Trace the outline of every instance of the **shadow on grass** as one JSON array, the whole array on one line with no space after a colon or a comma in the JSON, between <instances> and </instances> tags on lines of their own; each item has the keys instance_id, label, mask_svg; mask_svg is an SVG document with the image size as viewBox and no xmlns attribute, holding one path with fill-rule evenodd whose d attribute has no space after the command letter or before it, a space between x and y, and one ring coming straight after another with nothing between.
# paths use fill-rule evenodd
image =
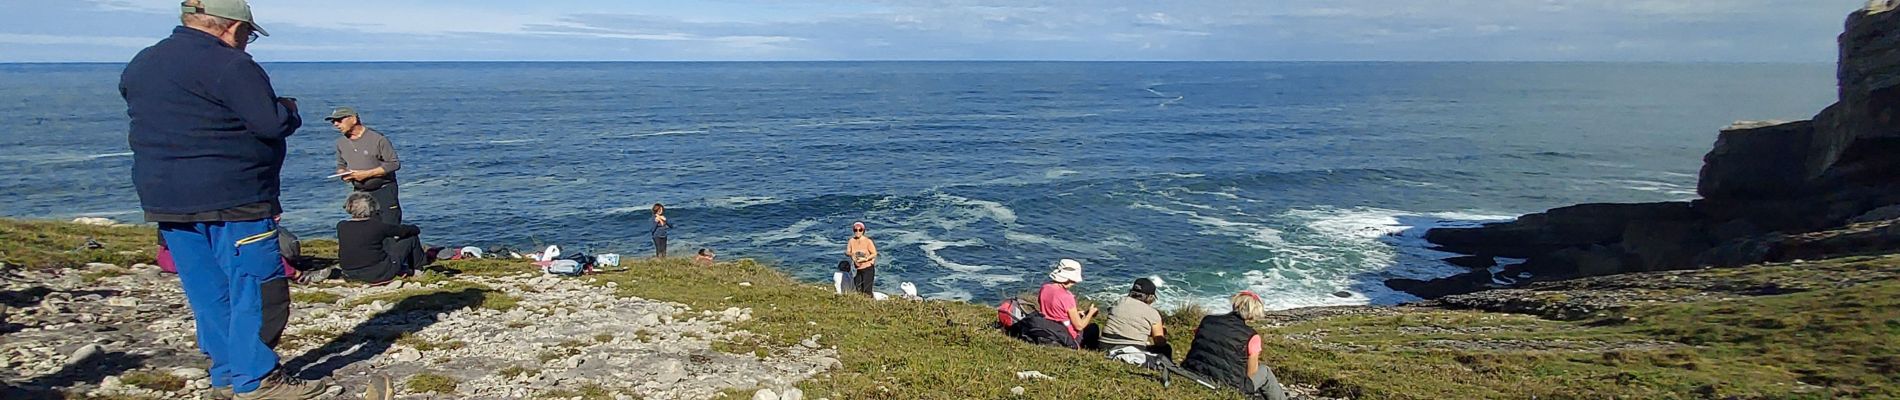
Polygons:
<instances>
[{"instance_id":1,"label":"shadow on grass","mask_svg":"<svg viewBox=\"0 0 1900 400\"><path fill-rule=\"evenodd\" d=\"M409 297L398 302L389 310L377 314L340 336L319 347L285 363L285 369L304 379L315 379L331 375L336 371L355 363L368 360L388 350L401 335L419 331L440 321L441 314L482 304L485 298L484 290L471 288L459 291L434 293Z\"/></svg>"},{"instance_id":2,"label":"shadow on grass","mask_svg":"<svg viewBox=\"0 0 1900 400\"><path fill-rule=\"evenodd\" d=\"M64 399L69 398L62 388L69 388L77 384L98 382L109 376L116 376L143 366L148 356L116 352L100 354L68 364L61 370L15 384L0 382L0 398L28 400L53 399Z\"/></svg>"}]
</instances>

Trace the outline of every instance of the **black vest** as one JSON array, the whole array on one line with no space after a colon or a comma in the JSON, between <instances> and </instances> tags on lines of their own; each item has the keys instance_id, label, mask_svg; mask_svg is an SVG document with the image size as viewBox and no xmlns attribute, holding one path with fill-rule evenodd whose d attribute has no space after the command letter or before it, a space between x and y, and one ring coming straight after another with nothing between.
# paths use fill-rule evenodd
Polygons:
<instances>
[{"instance_id":1,"label":"black vest","mask_svg":"<svg viewBox=\"0 0 1900 400\"><path fill-rule=\"evenodd\" d=\"M1180 365L1185 369L1207 378L1245 391L1251 389L1251 380L1246 371L1247 354L1246 347L1251 338L1256 335L1256 331L1246 324L1244 320L1235 314L1230 313L1205 317L1201 322L1185 358Z\"/></svg>"}]
</instances>

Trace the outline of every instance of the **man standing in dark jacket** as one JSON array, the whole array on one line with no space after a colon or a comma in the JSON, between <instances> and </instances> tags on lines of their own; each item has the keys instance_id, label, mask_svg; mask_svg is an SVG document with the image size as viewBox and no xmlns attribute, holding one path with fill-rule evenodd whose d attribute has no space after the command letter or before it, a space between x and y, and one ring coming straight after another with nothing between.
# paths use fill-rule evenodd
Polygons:
<instances>
[{"instance_id":1,"label":"man standing in dark jacket","mask_svg":"<svg viewBox=\"0 0 1900 400\"><path fill-rule=\"evenodd\" d=\"M338 107L326 118L341 134L335 144L337 155L336 171L341 179L352 184L355 191L369 194L379 206L377 212L377 219L388 225L401 225L403 220L399 198L395 172L401 168L401 162L391 142L381 133L364 125L357 111L349 107Z\"/></svg>"},{"instance_id":2,"label":"man standing in dark jacket","mask_svg":"<svg viewBox=\"0 0 1900 400\"><path fill-rule=\"evenodd\" d=\"M285 157L286 139L302 125L294 99L277 97L264 70L244 51L248 43L267 33L256 24L245 0L189 0L182 3L181 25L171 35L137 54L122 72L120 90L130 117L129 144L134 154L133 179L147 221L156 222L177 264L182 286L194 314L199 348L211 359L210 378L214 388L229 387L237 399L309 399L322 395L324 386L291 378L279 368L279 358L272 347L288 316L288 283L282 267L274 217L279 214L279 174Z\"/></svg>"}]
</instances>

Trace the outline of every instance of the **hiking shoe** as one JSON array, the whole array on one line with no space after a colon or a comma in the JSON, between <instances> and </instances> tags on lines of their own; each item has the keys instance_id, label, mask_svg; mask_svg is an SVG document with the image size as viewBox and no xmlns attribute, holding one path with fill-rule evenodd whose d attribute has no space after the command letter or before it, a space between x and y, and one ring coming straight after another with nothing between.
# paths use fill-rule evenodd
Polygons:
<instances>
[{"instance_id":1,"label":"hiking shoe","mask_svg":"<svg viewBox=\"0 0 1900 400\"><path fill-rule=\"evenodd\" d=\"M341 273L337 267L332 267L314 271L301 272L295 281L300 284L312 284L334 278Z\"/></svg>"},{"instance_id":2,"label":"hiking shoe","mask_svg":"<svg viewBox=\"0 0 1900 400\"><path fill-rule=\"evenodd\" d=\"M395 391L391 378L385 375L379 374L371 377L362 399L369 400L393 400Z\"/></svg>"},{"instance_id":3,"label":"hiking shoe","mask_svg":"<svg viewBox=\"0 0 1900 400\"><path fill-rule=\"evenodd\" d=\"M208 400L229 400L233 398L234 394L232 388L228 386L221 386L212 388L201 396L201 399Z\"/></svg>"},{"instance_id":4,"label":"hiking shoe","mask_svg":"<svg viewBox=\"0 0 1900 400\"><path fill-rule=\"evenodd\" d=\"M233 398L237 400L303 400L316 399L324 394L326 387L319 382L307 381L288 376L279 371L265 378L258 388L252 392L236 394Z\"/></svg>"}]
</instances>

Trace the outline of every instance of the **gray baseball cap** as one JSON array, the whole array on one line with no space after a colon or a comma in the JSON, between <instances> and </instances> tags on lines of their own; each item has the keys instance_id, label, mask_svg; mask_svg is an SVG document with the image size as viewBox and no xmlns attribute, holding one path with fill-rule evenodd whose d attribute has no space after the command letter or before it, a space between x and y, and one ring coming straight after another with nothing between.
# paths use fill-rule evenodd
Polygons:
<instances>
[{"instance_id":1,"label":"gray baseball cap","mask_svg":"<svg viewBox=\"0 0 1900 400\"><path fill-rule=\"evenodd\" d=\"M248 23L257 33L263 36L269 36L268 32L257 23L253 17L250 6L246 0L197 0L197 6L191 5L192 1L181 2L182 13L205 14Z\"/></svg>"},{"instance_id":2,"label":"gray baseball cap","mask_svg":"<svg viewBox=\"0 0 1900 400\"><path fill-rule=\"evenodd\" d=\"M326 120L332 121L359 115L352 107L336 107L330 115L324 118Z\"/></svg>"}]
</instances>

